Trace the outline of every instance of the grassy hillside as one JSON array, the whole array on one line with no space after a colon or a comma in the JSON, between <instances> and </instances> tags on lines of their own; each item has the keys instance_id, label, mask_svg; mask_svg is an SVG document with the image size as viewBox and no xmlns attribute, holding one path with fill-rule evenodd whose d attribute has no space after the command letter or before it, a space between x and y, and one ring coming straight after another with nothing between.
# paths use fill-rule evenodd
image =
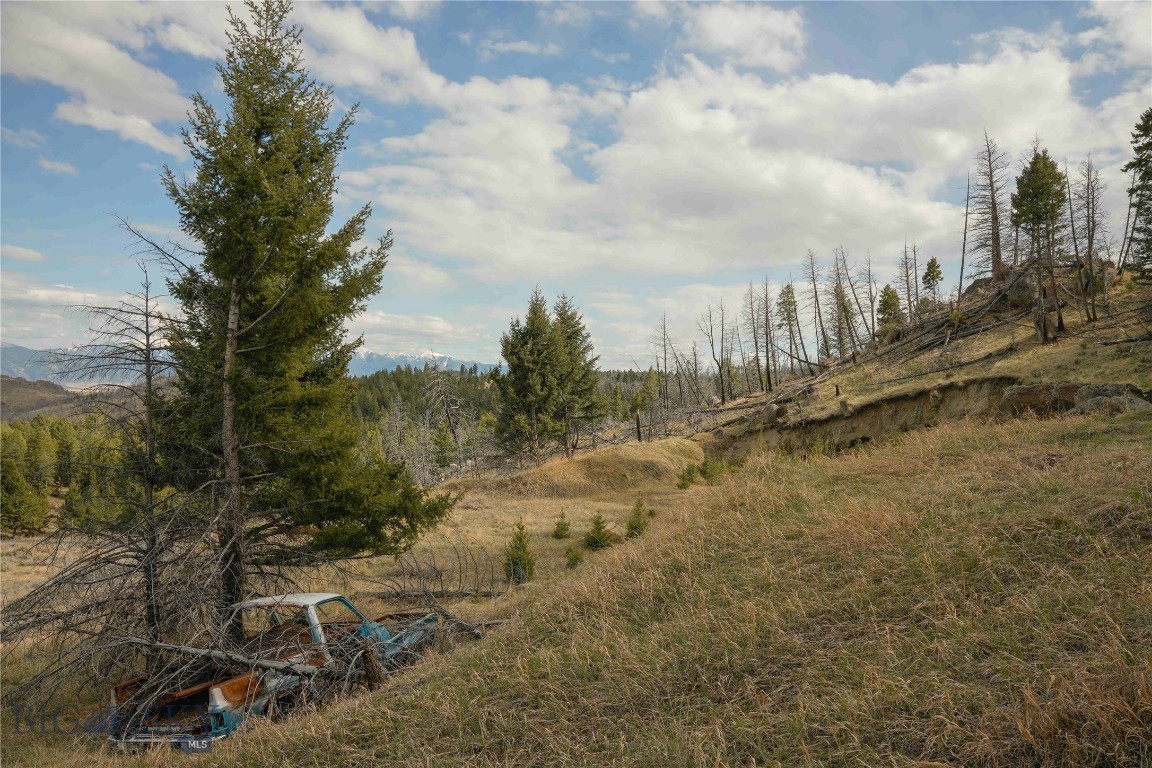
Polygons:
<instances>
[{"instance_id":1,"label":"grassy hillside","mask_svg":"<svg viewBox=\"0 0 1152 768\"><path fill-rule=\"evenodd\" d=\"M580 572L537 592L514 619L486 640L401 675L379 693L223 743L203 763L247 765L732 765L1148 765L1152 753L1152 419L1083 417L992 426L950 425L828 460L761 456L722 486L687 491L644 537L597 556Z\"/></svg>"},{"instance_id":2,"label":"grassy hillside","mask_svg":"<svg viewBox=\"0 0 1152 768\"><path fill-rule=\"evenodd\" d=\"M7 422L23 419L30 419L39 414L59 416L66 416L75 413L84 400L83 395L68 390L55 383L47 381L32 381L6 376L0 376L0 418Z\"/></svg>"},{"instance_id":3,"label":"grassy hillside","mask_svg":"<svg viewBox=\"0 0 1152 768\"><path fill-rule=\"evenodd\" d=\"M1103 345L1097 342L1140 335L1152 328L1152 287L1128 279L1112 288L1110 312L1100 311L1098 321L1086 323L1076 305L1064 306L1066 330L1055 342L1041 344L1037 339L1029 316L1007 323L1012 312L989 313L985 320L991 323L1006 320L987 331L942 345L915 356L882 356L831 375L817 385L817 397L809 404L808 415L815 417L839 410L842 397L853 407L875 400L935 386L952 381L977 377L1014 376L1028 383L1069 381L1088 384L1129 383L1145 391L1152 389L1152 343ZM966 299L965 308L980 302Z\"/></svg>"}]
</instances>

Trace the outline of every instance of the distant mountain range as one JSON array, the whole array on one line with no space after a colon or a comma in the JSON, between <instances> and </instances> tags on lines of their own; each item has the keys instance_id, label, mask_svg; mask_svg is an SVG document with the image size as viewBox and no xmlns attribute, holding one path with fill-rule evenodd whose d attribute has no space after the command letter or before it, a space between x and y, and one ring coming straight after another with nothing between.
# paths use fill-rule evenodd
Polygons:
<instances>
[{"instance_id":1,"label":"distant mountain range","mask_svg":"<svg viewBox=\"0 0 1152 768\"><path fill-rule=\"evenodd\" d=\"M44 351L35 350L6 342L0 342L0 374L16 378L21 378L31 381L39 380L54 381L60 381L60 377L53 376L44 359L48 353Z\"/></svg>"},{"instance_id":2,"label":"distant mountain range","mask_svg":"<svg viewBox=\"0 0 1152 768\"><path fill-rule=\"evenodd\" d=\"M470 369L474 364L481 373L495 368L495 364L459 359L430 351L415 355L399 353L381 353L358 351L350 363L349 370L350 376L364 376L383 370L389 371L407 366L422 369L427 363L446 370L458 370L461 364ZM0 342L0 374L32 381L38 380L65 383L68 379L55 374L46 361L51 351L31 349L7 342Z\"/></svg>"},{"instance_id":3,"label":"distant mountain range","mask_svg":"<svg viewBox=\"0 0 1152 768\"><path fill-rule=\"evenodd\" d=\"M349 373L353 376L364 376L384 370L390 371L407 366L420 370L427 364L446 370L459 370L460 366L471 368L474 364L481 374L496 367L496 364L460 359L430 351L415 355L399 353L378 353L360 350L356 353L349 365Z\"/></svg>"}]
</instances>

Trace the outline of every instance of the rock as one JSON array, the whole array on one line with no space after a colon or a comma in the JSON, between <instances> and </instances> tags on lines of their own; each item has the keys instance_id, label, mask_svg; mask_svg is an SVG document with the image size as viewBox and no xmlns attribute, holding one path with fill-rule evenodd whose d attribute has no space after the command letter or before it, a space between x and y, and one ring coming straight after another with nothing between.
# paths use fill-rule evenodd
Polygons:
<instances>
[{"instance_id":1,"label":"rock","mask_svg":"<svg viewBox=\"0 0 1152 768\"><path fill-rule=\"evenodd\" d=\"M1018 416L1031 412L1039 416L1045 416L1061 413L1076 405L1075 395L1083 386L1076 383L1063 383L1059 384L1024 384L1010 386L1004 389L999 410L1007 415Z\"/></svg>"},{"instance_id":2,"label":"rock","mask_svg":"<svg viewBox=\"0 0 1152 768\"><path fill-rule=\"evenodd\" d=\"M966 288L964 290L962 294L963 297L968 297L979 293L991 285L992 281L991 277L986 277L975 280Z\"/></svg>"},{"instance_id":3,"label":"rock","mask_svg":"<svg viewBox=\"0 0 1152 768\"><path fill-rule=\"evenodd\" d=\"M1008 289L1004 299L1011 308L1019 309L1030 307L1035 303L1037 291L1035 280L1031 273L1027 273L1015 280Z\"/></svg>"},{"instance_id":4,"label":"rock","mask_svg":"<svg viewBox=\"0 0 1152 768\"><path fill-rule=\"evenodd\" d=\"M1130 394L1139 399L1144 399L1140 390L1132 385L1124 384L1104 384L1102 385L1086 385L1079 388L1074 395L1074 403L1078 406L1095 399L1104 398L1122 398Z\"/></svg>"},{"instance_id":5,"label":"rock","mask_svg":"<svg viewBox=\"0 0 1152 768\"><path fill-rule=\"evenodd\" d=\"M1091 413L1095 414L1114 415L1131 412L1152 410L1152 403L1128 392L1122 395L1112 396L1098 396L1087 400L1079 405L1064 412L1064 415L1079 415Z\"/></svg>"}]
</instances>

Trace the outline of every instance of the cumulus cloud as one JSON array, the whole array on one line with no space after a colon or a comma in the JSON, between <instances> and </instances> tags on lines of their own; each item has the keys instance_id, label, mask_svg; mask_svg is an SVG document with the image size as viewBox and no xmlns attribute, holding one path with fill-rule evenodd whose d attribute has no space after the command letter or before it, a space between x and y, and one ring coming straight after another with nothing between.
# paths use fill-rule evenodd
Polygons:
<instances>
[{"instance_id":1,"label":"cumulus cloud","mask_svg":"<svg viewBox=\"0 0 1152 768\"><path fill-rule=\"evenodd\" d=\"M1087 31L1078 36L1078 42L1084 45L1118 52L1117 59L1120 64L1145 70L1152 66L1152 35L1148 34L1152 26L1152 4L1145 2L1128 2L1095 0L1090 7L1082 11L1082 15L1100 20L1104 25Z\"/></svg>"},{"instance_id":2,"label":"cumulus cloud","mask_svg":"<svg viewBox=\"0 0 1152 768\"><path fill-rule=\"evenodd\" d=\"M771 69L780 72L792 71L802 60L807 37L802 13L797 9L785 10L766 4L744 3L708 3L694 7L685 17L683 44L695 50L723 55L743 66Z\"/></svg>"},{"instance_id":3,"label":"cumulus cloud","mask_svg":"<svg viewBox=\"0 0 1152 768\"><path fill-rule=\"evenodd\" d=\"M491 346L490 329L486 323L456 322L437 315L392 313L378 310L370 310L349 322L349 332L352 337L363 336L365 349L378 352L401 351L409 352L413 350L413 339L420 339L423 345L458 355L467 355L469 350Z\"/></svg>"},{"instance_id":4,"label":"cumulus cloud","mask_svg":"<svg viewBox=\"0 0 1152 768\"><path fill-rule=\"evenodd\" d=\"M0 246L0 256L4 259L12 259L22 261L37 262L44 261L45 257L42 253L32 249L5 243Z\"/></svg>"},{"instance_id":5,"label":"cumulus cloud","mask_svg":"<svg viewBox=\"0 0 1152 768\"><path fill-rule=\"evenodd\" d=\"M362 9L350 6L330 6L317 3L305 3L295 6L293 18L308 31L304 39L305 57L312 74L322 81L335 86L351 86L370 94L385 103L402 103L407 101L432 99L445 85L445 79L431 70L419 52L412 31L399 27L378 27L367 19Z\"/></svg>"},{"instance_id":6,"label":"cumulus cloud","mask_svg":"<svg viewBox=\"0 0 1152 768\"><path fill-rule=\"evenodd\" d=\"M840 243L859 255L870 250L882 270L909 239L944 257L958 250L962 209L953 200L985 127L1011 153L1025 148L1037 132L1058 156L1082 157L1090 152L1106 163L1121 155L1140 108L1140 91L1125 92L1091 108L1078 97L1075 63L1060 50L1016 34L982 40L979 54L965 62L918 66L891 82L839 74L821 74L780 81L688 54L670 71L644 84L590 92L525 77L443 84L434 102L446 112L413 135L385 139L376 148L380 163L343 176L352 191L387 206L407 242L430 253L460 260L463 272L487 280L536 280L562 274L568 279L609 271L624 280L633 275L703 276L726 270L774 270L779 274L796 265L810 247L823 254ZM610 120L612 139L593 142L581 133L590 119ZM592 174L573 172L574 160L587 165Z\"/></svg>"},{"instance_id":7,"label":"cumulus cloud","mask_svg":"<svg viewBox=\"0 0 1152 768\"><path fill-rule=\"evenodd\" d=\"M42 157L37 160L40 168L50 173L76 176L78 170L68 162L54 161Z\"/></svg>"},{"instance_id":8,"label":"cumulus cloud","mask_svg":"<svg viewBox=\"0 0 1152 768\"><path fill-rule=\"evenodd\" d=\"M111 132L176 157L183 157L183 148L178 138L157 125L182 120L189 105L174 79L143 62L145 55L153 46L197 56L219 56L222 52L220 22L224 7L198 4L140 4L110 13L99 3L81 4L23 3L4 5L3 49L0 53L0 72L18 79L44 81L68 91L70 98L56 108L55 117L69 122Z\"/></svg>"}]
</instances>

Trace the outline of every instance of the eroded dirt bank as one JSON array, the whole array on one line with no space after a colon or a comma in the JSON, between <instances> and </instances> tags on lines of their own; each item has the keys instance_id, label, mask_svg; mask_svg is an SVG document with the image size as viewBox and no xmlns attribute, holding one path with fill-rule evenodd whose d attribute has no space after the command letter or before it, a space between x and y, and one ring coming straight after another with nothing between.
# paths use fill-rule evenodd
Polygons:
<instances>
[{"instance_id":1,"label":"eroded dirt bank","mask_svg":"<svg viewBox=\"0 0 1152 768\"><path fill-rule=\"evenodd\" d=\"M1119 413L1134 411L1152 412L1152 392L1146 393L1129 384L1086 384L1071 382L1040 384L1024 384L1015 376L992 376L954 382L874 400L857 406L848 398L840 399L838 412L808 417L812 405L801 397L787 403L769 405L711 432L706 438L707 450L729 457L740 456L758 448L800 453L816 450L830 452L885 438L893 434L936 425L942 422L970 418L988 420L1020 417L1030 413L1040 417L1096 411Z\"/></svg>"}]
</instances>

